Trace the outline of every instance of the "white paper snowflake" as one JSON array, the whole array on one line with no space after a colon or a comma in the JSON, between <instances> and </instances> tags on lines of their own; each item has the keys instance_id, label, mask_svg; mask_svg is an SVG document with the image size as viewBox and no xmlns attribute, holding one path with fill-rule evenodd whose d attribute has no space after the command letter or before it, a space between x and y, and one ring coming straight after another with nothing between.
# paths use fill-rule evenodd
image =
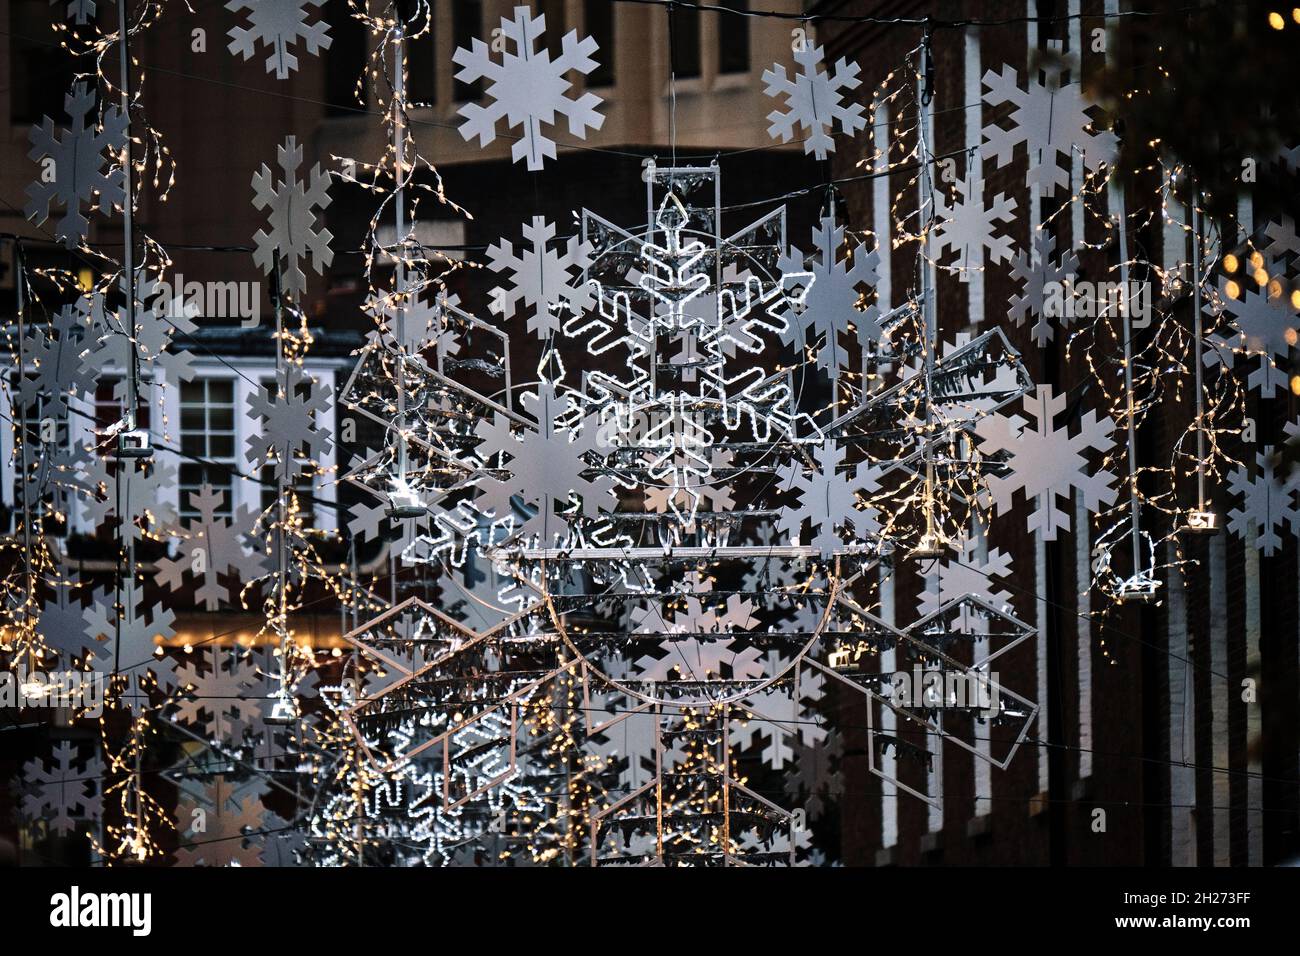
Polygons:
<instances>
[{"instance_id":1,"label":"white paper snowflake","mask_svg":"<svg viewBox=\"0 0 1300 956\"><path fill-rule=\"evenodd\" d=\"M298 68L298 58L291 50L300 40L311 55L318 55L321 50L328 49L332 42L328 32L328 24L322 20L311 24L307 23L308 11L304 8L317 6L316 0L229 0L225 9L238 12L247 9L250 28L235 26L228 32L231 39L229 50L246 60L252 58L257 42L273 51L266 61L266 72L274 72L278 79L287 79L290 73Z\"/></svg>"},{"instance_id":2,"label":"white paper snowflake","mask_svg":"<svg viewBox=\"0 0 1300 956\"><path fill-rule=\"evenodd\" d=\"M593 307L593 293L580 274L590 261L591 245L574 236L567 239L562 249L555 248L556 225L545 222L544 217L536 216L522 230L525 239L532 247L516 253L514 245L505 240L488 247L488 264L492 271L509 273L510 283L489 293L495 310L503 319L512 316L521 301L531 308L527 321L528 329L543 337L560 329L564 317L568 312L579 313Z\"/></svg>"},{"instance_id":3,"label":"white paper snowflake","mask_svg":"<svg viewBox=\"0 0 1300 956\"><path fill-rule=\"evenodd\" d=\"M864 105L844 101L844 94L860 86L859 65L842 57L830 72L819 69L824 56L824 47L806 44L803 49L794 51L794 60L799 69L792 80L783 64L775 64L762 74L766 94L771 97L785 96L786 110L777 109L768 114L770 136L786 144L794 138L796 125L805 131L804 151L823 161L834 148L833 131L837 125L841 133L851 135L866 126Z\"/></svg>"},{"instance_id":4,"label":"white paper snowflake","mask_svg":"<svg viewBox=\"0 0 1300 956\"><path fill-rule=\"evenodd\" d=\"M828 555L845 544L841 535L847 531L851 537L860 538L870 531L879 530L879 524L874 515L859 508L858 493L877 490L871 467L864 463L843 468L846 451L844 447L832 441L815 450L818 468L806 471L797 461L791 465L785 477L785 484L798 492L798 504L782 509L778 522L780 527L794 539L800 537L800 530L805 521L811 523L812 539L808 543Z\"/></svg>"},{"instance_id":5,"label":"white paper snowflake","mask_svg":"<svg viewBox=\"0 0 1300 956\"><path fill-rule=\"evenodd\" d=\"M1300 530L1300 509L1296 503L1297 482L1294 476L1283 483L1275 473L1273 447L1267 446L1256 456L1257 472L1253 479L1244 466L1235 470L1229 475L1229 493L1242 498L1242 506L1229 512L1228 529L1246 542L1248 547L1258 548L1264 556L1272 556L1282 545L1282 539L1278 532L1283 526L1289 527L1293 534Z\"/></svg>"},{"instance_id":6,"label":"white paper snowflake","mask_svg":"<svg viewBox=\"0 0 1300 956\"><path fill-rule=\"evenodd\" d=\"M277 186L271 170L265 163L252 180L254 192L253 206L258 210L268 209L270 231L259 230L254 237L255 245L254 260L266 275L271 275L275 269L277 252L285 266L282 276L282 292L291 295L305 291L306 279L299 261L307 255L318 275L332 262L333 253L330 247L333 235L326 227L316 231L317 210L323 211L329 204L328 178L318 164L313 165L308 183L298 181L297 170L303 159L303 150L292 135L277 150L278 162L283 174L281 183Z\"/></svg>"},{"instance_id":7,"label":"white paper snowflake","mask_svg":"<svg viewBox=\"0 0 1300 956\"><path fill-rule=\"evenodd\" d=\"M117 106L106 107L97 123L94 116L96 97L94 89L84 82L76 82L65 98L65 110L71 118L71 126L57 135L53 122L48 116L30 130L29 138L33 145L28 156L42 167L36 181L29 186L25 215L39 227L46 221L53 206L62 206L64 213L53 233L69 248L76 248L86 237L90 225L83 211L83 204L94 202L105 216L125 201L125 182L122 169L115 164L124 145L128 121Z\"/></svg>"},{"instance_id":8,"label":"white paper snowflake","mask_svg":"<svg viewBox=\"0 0 1300 956\"><path fill-rule=\"evenodd\" d=\"M1056 262L1052 258L1055 242L1054 238L1046 229L1038 231L1033 240L1033 249L1018 252L1012 265L1011 274L1014 279L1022 283L1021 292L1011 300L1008 316L1017 326L1023 326L1032 315L1035 319L1031 332L1032 340L1041 347L1053 340L1055 333L1053 319L1064 328L1068 326L1071 312L1061 309L1062 315L1050 315L1048 291L1054 288L1062 293L1061 301L1073 294L1073 281L1077 272L1079 259L1074 250L1068 248Z\"/></svg>"},{"instance_id":9,"label":"white paper snowflake","mask_svg":"<svg viewBox=\"0 0 1300 956\"><path fill-rule=\"evenodd\" d=\"M1023 406L1037 421L1032 427L1022 416L999 414L984 418L975 426L981 452L987 456L1005 452L1010 454L1010 474L990 477L987 487L998 514L1010 512L1016 492L1023 491L1030 503L1028 529L1042 533L1044 540L1055 540L1059 531L1070 527L1070 514L1060 506L1057 499L1078 490L1090 512L1097 512L1102 504L1111 504L1118 494L1112 486L1113 476L1105 472L1089 473L1088 450L1103 452L1113 446L1113 421L1092 411L1081 414L1077 432L1072 434L1068 423L1058 429L1054 420L1066 409L1067 395L1055 395L1050 386L1039 386L1033 395L1024 397Z\"/></svg>"},{"instance_id":10,"label":"white paper snowflake","mask_svg":"<svg viewBox=\"0 0 1300 956\"><path fill-rule=\"evenodd\" d=\"M985 72L983 102L990 106L1014 105L1008 129L993 123L983 129L983 151L1001 168L1012 162L1017 146L1024 145L1028 152L1027 182L1041 186L1045 195L1054 194L1058 189L1070 187L1071 157L1080 153L1086 170L1095 171L1104 164L1113 163L1119 142L1112 132L1095 129L1088 113L1093 104L1086 100L1078 83L1061 86L1032 81L1027 90L1020 87L1016 69L1005 64L1000 71Z\"/></svg>"},{"instance_id":11,"label":"white paper snowflake","mask_svg":"<svg viewBox=\"0 0 1300 956\"><path fill-rule=\"evenodd\" d=\"M935 193L934 210L937 221L932 233L932 254L937 261L949 253L956 255L955 268L962 270L975 270L982 267L986 260L998 263L1010 261L1014 250L1013 239L1008 235L999 235L999 227L1013 223L1017 204L1015 199L1000 192L986 202L984 181L967 178L956 183L953 196L949 197L940 190Z\"/></svg>"},{"instance_id":12,"label":"white paper snowflake","mask_svg":"<svg viewBox=\"0 0 1300 956\"><path fill-rule=\"evenodd\" d=\"M24 764L22 778L28 790L22 797L23 814L30 820L45 819L50 833L65 836L73 832L79 821L97 820L101 812L100 788L103 772L102 761L97 754L84 762L80 760L73 743L61 740L53 746L50 762L36 758Z\"/></svg>"},{"instance_id":13,"label":"white paper snowflake","mask_svg":"<svg viewBox=\"0 0 1300 956\"><path fill-rule=\"evenodd\" d=\"M852 250L851 259L842 259L839 254L844 242L845 228L837 225L833 216L825 216L813 233L814 254L807 257L796 247L777 264L783 273L800 273L805 271L812 277L797 313L797 320L792 323L785 336L786 341L801 346L807 330L811 330L815 342L821 342L817 352L817 363L833 379L849 364L839 340L840 335L847 332L850 324L854 325L859 343L864 346L877 342L880 336L880 310L874 303L860 310L858 304L864 293L878 284L879 253L858 245Z\"/></svg>"},{"instance_id":14,"label":"white paper snowflake","mask_svg":"<svg viewBox=\"0 0 1300 956\"><path fill-rule=\"evenodd\" d=\"M190 502L199 515L188 523L189 537L182 541L177 558L165 556L157 560L157 581L174 592L180 590L188 578L197 580L193 601L213 611L230 602L228 586L221 581L221 575L250 580L263 571L263 556L255 552L245 537L253 519L252 510L241 506L231 519L217 515L226 494L204 484L199 491L190 493ZM196 560L196 552L202 548L202 560Z\"/></svg>"},{"instance_id":15,"label":"white paper snowflake","mask_svg":"<svg viewBox=\"0 0 1300 956\"><path fill-rule=\"evenodd\" d=\"M486 94L494 101L488 106L468 102L458 111L466 120L459 130L466 141L478 136L481 147L495 141L497 121L505 118L508 128L522 128L522 135L511 148L514 162L526 158L528 170L540 170L546 158L556 158L556 143L543 133L543 126L554 126L557 113L567 118L570 134L585 140L587 129L600 130L605 118L595 110L602 100L590 91L575 100L567 95L573 83L565 75L571 71L588 75L598 64L592 57L599 45L590 37L579 40L575 30L563 37L561 56L552 62L549 51L536 48L545 29L545 16L532 17L528 6L516 6L512 19L501 18L501 36L513 46L513 51L502 51L500 63L493 60L490 46L476 37L469 49L457 48L452 59L461 68L455 78L466 84L485 78L490 82Z\"/></svg>"}]
</instances>

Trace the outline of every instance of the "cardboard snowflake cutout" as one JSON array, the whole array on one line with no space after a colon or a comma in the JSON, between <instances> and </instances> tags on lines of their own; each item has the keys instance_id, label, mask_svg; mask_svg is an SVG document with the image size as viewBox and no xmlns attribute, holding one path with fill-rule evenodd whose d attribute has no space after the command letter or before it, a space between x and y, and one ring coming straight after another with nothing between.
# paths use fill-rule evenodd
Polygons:
<instances>
[{"instance_id":1,"label":"cardboard snowflake cutout","mask_svg":"<svg viewBox=\"0 0 1300 956\"><path fill-rule=\"evenodd\" d=\"M77 24L82 25L89 23L95 18L96 10L96 0L50 0L50 6L57 6L62 3L66 6L65 18L74 19Z\"/></svg>"},{"instance_id":2,"label":"cardboard snowflake cutout","mask_svg":"<svg viewBox=\"0 0 1300 956\"><path fill-rule=\"evenodd\" d=\"M847 101L845 95L860 86L859 65L842 57L829 72L820 68L824 57L824 47L805 44L793 54L798 70L792 78L783 64L775 64L762 74L766 94L771 97L786 97L786 110L774 109L768 116L770 136L786 144L796 137L796 126L804 132L803 151L823 161L835 149L833 133L837 127L842 134L852 135L867 124L864 105Z\"/></svg>"},{"instance_id":3,"label":"cardboard snowflake cutout","mask_svg":"<svg viewBox=\"0 0 1300 956\"><path fill-rule=\"evenodd\" d=\"M225 9L238 12L247 10L250 27L231 27L229 50L247 60L253 56L257 44L270 48L272 52L266 62L266 71L281 80L288 79L291 72L298 68L298 59L291 49L301 42L309 54L314 55L330 47L332 40L328 33L328 23L322 20L309 24L307 8L317 6L317 0L228 0Z\"/></svg>"},{"instance_id":4,"label":"cardboard snowflake cutout","mask_svg":"<svg viewBox=\"0 0 1300 956\"><path fill-rule=\"evenodd\" d=\"M490 292L494 312L504 318L513 316L521 301L530 308L527 324L528 329L542 337L559 330L566 314L585 312L591 305L591 291L581 277L590 260L591 246L577 237L568 237L562 249L555 249L556 226L539 216L523 226L523 235L532 248L516 251L512 242L504 241L491 245L488 250L488 265L493 271L510 275L510 284Z\"/></svg>"},{"instance_id":5,"label":"cardboard snowflake cutout","mask_svg":"<svg viewBox=\"0 0 1300 956\"><path fill-rule=\"evenodd\" d=\"M284 384L278 380L270 386L271 395L264 388L249 394L248 403L249 418L261 425L259 431L246 437L246 457L249 462L272 468L276 477L291 483L333 448L332 440L320 423L326 420L330 407L330 388L312 377L298 365L287 365Z\"/></svg>"},{"instance_id":6,"label":"cardboard snowflake cutout","mask_svg":"<svg viewBox=\"0 0 1300 956\"><path fill-rule=\"evenodd\" d=\"M94 601L85 612L86 636L97 642L92 664L97 673L121 679L119 704L139 715L151 705L150 688L155 683L164 693L174 688L175 661L161 651L160 643L174 636L174 613L158 605L145 609L144 602L128 587L123 592L122 605L115 608L116 596L112 590L97 591Z\"/></svg>"},{"instance_id":7,"label":"cardboard snowflake cutout","mask_svg":"<svg viewBox=\"0 0 1300 956\"><path fill-rule=\"evenodd\" d=\"M1056 395L1050 386L1039 386L1033 395L1025 398L1022 406L1035 420L1033 427L1020 415L1000 414L981 419L975 429L984 456L1004 454L1010 455L1010 474L990 477L987 486L994 506L1001 515L1011 510L1016 492L1022 491L1031 505L1027 521L1029 530L1042 533L1044 540L1055 540L1059 531L1070 527L1070 515L1059 505L1059 498L1078 491L1089 511L1095 514L1103 504L1113 504L1117 493L1112 485L1115 477L1105 472L1089 473L1088 451L1105 452L1113 445L1113 422L1091 411L1080 414L1076 433L1072 434L1068 423L1058 428L1055 421L1067 408L1067 395Z\"/></svg>"},{"instance_id":8,"label":"cardboard snowflake cutout","mask_svg":"<svg viewBox=\"0 0 1300 956\"><path fill-rule=\"evenodd\" d=\"M845 230L831 215L822 217L820 226L813 231L814 254L807 258L797 249L792 248L790 255L782 259L779 268L788 273L808 272L810 282L786 340L798 339L800 345L806 333L810 333L817 348L817 363L833 379L849 364L839 338L853 327L858 343L864 347L877 344L881 334L879 307L874 304L858 308L865 294L878 284L879 253L857 245L846 259L841 259L839 253L844 244Z\"/></svg>"},{"instance_id":9,"label":"cardboard snowflake cutout","mask_svg":"<svg viewBox=\"0 0 1300 956\"><path fill-rule=\"evenodd\" d=\"M1013 238L998 233L1013 222L1017 205L1014 198L1001 193L986 202L984 181L968 178L954 184L954 195L948 198L941 190L935 193L934 212L937 219L931 238L933 255L939 260L950 254L955 256L955 268L962 271L979 269L987 262L1004 263L1010 260L1014 251Z\"/></svg>"},{"instance_id":10,"label":"cardboard snowflake cutout","mask_svg":"<svg viewBox=\"0 0 1300 956\"><path fill-rule=\"evenodd\" d=\"M127 116L117 106L107 106L97 120L95 116L96 96L94 89L84 82L76 82L65 98L65 108L73 124L57 135L52 119L44 117L41 124L32 128L29 137L33 145L28 156L42 167L36 182L29 186L25 216L38 226L46 222L53 207L62 207L65 213L55 226L54 235L72 250L83 243L89 231L89 222L83 210L87 203L95 203L102 214L107 215L125 202L125 179L119 164L128 126Z\"/></svg>"},{"instance_id":11,"label":"cardboard snowflake cutout","mask_svg":"<svg viewBox=\"0 0 1300 956\"><path fill-rule=\"evenodd\" d=\"M798 504L782 509L779 526L797 540L802 540L801 529L806 520L812 528L811 544L827 556L845 545L843 533L847 532L850 538L863 538L871 531L879 530L879 521L862 506L863 499L858 496L876 490L877 467L868 463L846 464L846 448L836 442L829 442L814 451L818 467L809 470L793 464L785 482L798 492Z\"/></svg>"},{"instance_id":12,"label":"cardboard snowflake cutout","mask_svg":"<svg viewBox=\"0 0 1300 956\"><path fill-rule=\"evenodd\" d=\"M1111 131L1097 129L1088 112L1094 106L1084 96L1079 84L1042 83L1035 80L1022 89L1016 69L1005 64L1000 71L988 70L983 77L983 102L992 107L1013 106L1008 125L990 124L983 129L983 153L994 160L999 169L1012 162L1017 147L1025 146L1028 156L1027 182L1041 186L1044 196L1070 187L1071 160L1076 153L1081 155L1085 170L1093 172L1114 162L1119 141Z\"/></svg>"},{"instance_id":13,"label":"cardboard snowflake cutout","mask_svg":"<svg viewBox=\"0 0 1300 956\"><path fill-rule=\"evenodd\" d=\"M483 147L495 140L497 123L504 119L509 129L520 128L522 134L511 149L514 162L525 159L530 172L542 169L545 158L556 158L556 142L543 133L543 128L555 125L557 114L566 118L570 134L584 140L588 129L599 130L605 119L596 109L602 100L590 91L575 99L567 95L573 83L564 75L572 70L587 75L598 65L593 56L599 46L590 36L579 41L577 31L571 31L563 37L561 56L551 61L549 50L537 48L545 27L545 16L532 17L529 6L516 6L512 19L501 18L501 35L513 49L502 50L500 63L492 58L493 49L481 39L474 38L469 49L457 48L452 59L460 69L455 78L466 84L487 78L489 105L466 103L458 112L467 120L459 129L465 141L477 137Z\"/></svg>"},{"instance_id":14,"label":"cardboard snowflake cutout","mask_svg":"<svg viewBox=\"0 0 1300 956\"><path fill-rule=\"evenodd\" d=\"M1258 548L1263 555L1272 557L1284 544L1278 530L1287 526L1293 535L1300 530L1300 506L1296 506L1297 482L1294 476L1283 482L1276 473L1274 449L1268 446L1256 455L1256 475L1252 478L1244 466L1233 471L1229 477L1228 489L1231 495L1241 497L1241 507L1230 510L1227 525L1230 532L1245 541L1248 547Z\"/></svg>"},{"instance_id":15,"label":"cardboard snowflake cutout","mask_svg":"<svg viewBox=\"0 0 1300 956\"><path fill-rule=\"evenodd\" d=\"M23 766L22 781L28 791L22 795L22 812L29 820L45 820L49 833L60 836L72 835L79 823L98 821L102 811L100 791L103 774L103 763L97 754L86 760L80 759L75 745L69 741L60 741L53 746L50 760L33 759Z\"/></svg>"},{"instance_id":16,"label":"cardboard snowflake cutout","mask_svg":"<svg viewBox=\"0 0 1300 956\"><path fill-rule=\"evenodd\" d=\"M332 262L333 252L330 246L334 235L326 228L316 229L317 218L330 203L328 177L317 164L312 167L308 182L299 181L297 170L303 159L303 149L292 135L276 151L281 172L280 183L265 163L252 179L254 209L268 211L270 230L259 230L254 237L255 245L254 260L267 276L275 271L278 257L283 266L282 291L289 296L305 292L306 278L300 263L307 256L318 275Z\"/></svg>"},{"instance_id":17,"label":"cardboard snowflake cutout","mask_svg":"<svg viewBox=\"0 0 1300 956\"><path fill-rule=\"evenodd\" d=\"M212 611L231 604L228 586L221 581L222 577L251 579L263 571L262 556L246 538L253 519L252 510L242 505L230 519L217 515L227 494L204 484L199 490L189 495L191 505L199 514L188 522L187 536L182 540L177 557L163 556L156 561L158 582L174 592L180 591L188 580L195 582L194 601Z\"/></svg>"},{"instance_id":18,"label":"cardboard snowflake cutout","mask_svg":"<svg viewBox=\"0 0 1300 956\"><path fill-rule=\"evenodd\" d=\"M1008 316L1017 326L1023 326L1032 316L1035 320L1031 329L1031 337L1038 346L1044 347L1055 338L1055 328L1052 319L1064 329L1070 324L1071 310L1055 306L1067 301L1073 293L1072 284L1077 273L1079 260L1075 250L1066 249L1057 261L1052 259L1056 239L1045 229L1041 229L1032 239L1033 250L1021 250L1015 257L1011 271L1012 277L1022 283L1021 290L1011 301Z\"/></svg>"}]
</instances>

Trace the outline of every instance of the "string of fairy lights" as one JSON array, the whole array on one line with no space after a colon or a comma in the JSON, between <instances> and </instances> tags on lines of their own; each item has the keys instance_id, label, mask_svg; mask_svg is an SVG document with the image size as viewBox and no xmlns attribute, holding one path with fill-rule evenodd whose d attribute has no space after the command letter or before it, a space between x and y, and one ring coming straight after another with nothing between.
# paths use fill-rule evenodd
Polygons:
<instances>
[{"instance_id":1,"label":"string of fairy lights","mask_svg":"<svg viewBox=\"0 0 1300 956\"><path fill-rule=\"evenodd\" d=\"M250 405L263 427L247 458L275 495L243 529L214 510L187 524L161 502L169 481L167 404L142 370L180 356L194 323L146 302L173 264L164 247L135 228L141 193L164 203L178 178L169 148L144 115L138 44L168 13L167 2L117 0L117 29L55 23L59 43L95 69L77 81L98 91L91 136L120 128L92 200L124 222L121 262L62 220L52 236L90 265L89 276L17 263L17 327L5 333L19 381L7 380L19 493L3 586L5 653L32 672L65 656L77 671L108 674L108 704L97 719L101 776L103 804L90 846L103 863L143 863L210 842L238 843L199 861L255 859L263 832L301 861L325 865L804 863L825 860L805 813L774 803L767 785L800 757L842 746L828 703L847 693L897 715L893 731L867 725L872 749L927 772L934 737L1004 767L1027 736L1039 707L998 682L990 662L1035 635L1006 602L963 592L903 626L885 614L882 581L989 561L986 535L1020 493L1043 512L1034 534L1055 537L1057 493L1092 497L1092 579L1102 620L1130 601L1159 601L1164 578L1192 573L1186 535L1223 530L1210 501L1244 464L1233 455L1249 422L1242 368L1275 361L1235 320L1249 295L1300 307L1281 262L1239 223L1211 218L1190 171L1171 158L1153 197L1130 204L1112 163L1095 159L1111 133L1088 114L1067 154L1082 170L1059 196L1052 182L1032 182L1030 203L1053 205L1031 229L1026 274L1041 275L1070 210L1082 209L1083 233L1069 238L1121 292L1075 320L1064 349L1089 371L1068 393L1035 384L1002 330L943 340L939 275L967 280L1009 257L995 231L1016 203L988 208L982 181L937 175L981 147L936 153L935 31L1070 20L1066 17L947 20L794 14L664 0L619 1L794 21L887 24L920 29L921 42L871 90L868 113L810 114L805 151L825 128L887 130L856 162L861 174L739 205L723 205L723 163L645 161L645 222L626 227L584 208L570 226L535 217L521 246L502 239L478 262L418 239L421 205L469 219L415 143L408 46L434 29L430 1L350 0L350 13L372 39L355 99L385 132L379 158L329 157L337 168L298 179L301 149L291 136L253 184L270 223L253 254L273 286L275 379ZM374 200L361 253L371 334L336 396L312 376L302 263L329 265L331 235L317 226L331 177ZM155 640L170 631L171 610L147 602L139 549L206 555L175 575L223 590L217 540L244 570L237 605L260 621L239 653L187 643L181 667ZM185 831L151 786L147 759L190 701L229 727L190 732L188 762L207 750L221 771L198 779L221 826L243 828L209 842ZM507 85L551 69L590 71L595 43L569 33L557 58L538 48L544 24L525 7L501 22L500 41L456 53L462 73ZM30 420L33 396L66 403L88 385L77 364L88 356L123 376L114 393L121 416L87 447L55 454ZM46 526L80 501L113 530L112 588L67 575ZM941 703L889 701L885 653L934 669L996 698L944 723ZM347 562L321 556L335 535L312 526L307 484L360 494ZM329 401L380 426L381 444L336 467L322 464ZM841 184L885 180L889 234L840 224ZM1136 435L1161 408L1190 396L1193 411L1163 464L1139 461ZM787 237L784 200L825 191L812 254ZM1182 236L1190 250L1166 266L1129 244L1153 224ZM489 306L460 303L448 282L459 270L502 274ZM343 641L326 651L298 629L322 605L339 611ZM820 74L813 46L794 49L808 83L838 98L845 61ZM1081 461L1062 487L1028 478L1053 446ZM555 150L532 118L511 146L536 170ZM910 286L886 302L874 282L893 256L912 262ZM260 802L268 781L290 780L295 804L285 826ZM592 103L555 94L574 134L600 125ZM90 634L48 639L55 614L80 616L91 593ZM1132 288L1159 288L1157 319L1139 330ZM1023 88L1067 104L1061 67ZM355 540L384 543L388 567L359 568ZM1073 434L1053 421L1089 394L1096 400ZM822 802L839 786L824 766L802 797ZM872 771L933 805L942 788L908 786L873 763ZM499 134L474 108L465 114L483 142ZM322 44L305 12L294 39ZM531 338L502 329L524 313ZM29 368L56 385L25 386ZM536 365L520 379L511 357Z\"/></svg>"}]
</instances>

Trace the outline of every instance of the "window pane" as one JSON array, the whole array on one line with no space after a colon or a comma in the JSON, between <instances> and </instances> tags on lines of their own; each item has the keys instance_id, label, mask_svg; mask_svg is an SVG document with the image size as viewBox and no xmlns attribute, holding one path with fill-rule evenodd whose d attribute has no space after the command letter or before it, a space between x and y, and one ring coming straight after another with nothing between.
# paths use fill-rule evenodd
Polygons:
<instances>
[{"instance_id":1,"label":"window pane","mask_svg":"<svg viewBox=\"0 0 1300 956\"><path fill-rule=\"evenodd\" d=\"M218 459L227 458L225 459L233 458L234 452L234 441L233 436L225 435L211 435L208 440L209 448L209 457Z\"/></svg>"},{"instance_id":2,"label":"window pane","mask_svg":"<svg viewBox=\"0 0 1300 956\"><path fill-rule=\"evenodd\" d=\"M453 16L453 37L454 45L459 48L471 48L473 39L479 38L482 30L482 7L481 0L453 0L452 10ZM453 98L458 101L477 100L481 95L481 80L468 85L456 79L453 88ZM453 66L454 71L459 71L459 67Z\"/></svg>"},{"instance_id":3,"label":"window pane","mask_svg":"<svg viewBox=\"0 0 1300 956\"><path fill-rule=\"evenodd\" d=\"M208 399L214 403L233 403L233 379L218 379L216 380L208 380Z\"/></svg>"},{"instance_id":4,"label":"window pane","mask_svg":"<svg viewBox=\"0 0 1300 956\"><path fill-rule=\"evenodd\" d=\"M224 431L233 431L234 427L234 412L233 407L214 407L209 414L209 424L212 429Z\"/></svg>"},{"instance_id":5,"label":"window pane","mask_svg":"<svg viewBox=\"0 0 1300 956\"><path fill-rule=\"evenodd\" d=\"M698 11L689 9L670 8L669 17L671 26L670 37L670 61L674 75L678 78L691 78L700 76L700 19Z\"/></svg>"},{"instance_id":6,"label":"window pane","mask_svg":"<svg viewBox=\"0 0 1300 956\"><path fill-rule=\"evenodd\" d=\"M750 71L750 38L749 34L750 18L733 14L719 13L718 37L719 41L719 72L724 73L741 73ZM718 0L718 5L740 11L749 10L749 0Z\"/></svg>"},{"instance_id":7,"label":"window pane","mask_svg":"<svg viewBox=\"0 0 1300 956\"><path fill-rule=\"evenodd\" d=\"M613 84L615 79L614 66L614 12L615 4L606 0L586 0L584 13L585 17L585 34L595 39L599 47L595 55L598 65L588 76L587 87L609 86Z\"/></svg>"}]
</instances>

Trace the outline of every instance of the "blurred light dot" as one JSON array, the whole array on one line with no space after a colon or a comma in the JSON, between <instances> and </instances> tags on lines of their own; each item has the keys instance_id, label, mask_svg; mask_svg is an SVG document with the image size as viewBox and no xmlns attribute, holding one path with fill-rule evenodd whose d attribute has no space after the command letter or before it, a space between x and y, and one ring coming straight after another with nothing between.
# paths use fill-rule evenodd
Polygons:
<instances>
[{"instance_id":1,"label":"blurred light dot","mask_svg":"<svg viewBox=\"0 0 1300 956\"><path fill-rule=\"evenodd\" d=\"M1300 289L1292 291L1290 299L1293 308L1300 310Z\"/></svg>"},{"instance_id":2,"label":"blurred light dot","mask_svg":"<svg viewBox=\"0 0 1300 956\"><path fill-rule=\"evenodd\" d=\"M1249 261L1251 268L1256 270L1262 268L1264 263L1264 259L1261 253L1257 251L1255 251L1250 254Z\"/></svg>"},{"instance_id":3,"label":"blurred light dot","mask_svg":"<svg viewBox=\"0 0 1300 956\"><path fill-rule=\"evenodd\" d=\"M1229 253L1223 258L1223 266L1226 272L1231 273L1235 273L1240 265L1239 260L1235 254Z\"/></svg>"},{"instance_id":4,"label":"blurred light dot","mask_svg":"<svg viewBox=\"0 0 1300 956\"><path fill-rule=\"evenodd\" d=\"M1277 299L1281 297L1283 290L1282 284L1279 279L1275 278L1268 283L1268 294L1271 299Z\"/></svg>"},{"instance_id":5,"label":"blurred light dot","mask_svg":"<svg viewBox=\"0 0 1300 956\"><path fill-rule=\"evenodd\" d=\"M1284 28L1285 22L1281 14L1275 12L1271 12L1268 18L1270 26L1276 30L1280 30Z\"/></svg>"},{"instance_id":6,"label":"blurred light dot","mask_svg":"<svg viewBox=\"0 0 1300 956\"><path fill-rule=\"evenodd\" d=\"M1255 271L1253 277L1255 282L1261 287L1266 285L1269 281L1269 275L1266 270L1260 268Z\"/></svg>"},{"instance_id":7,"label":"blurred light dot","mask_svg":"<svg viewBox=\"0 0 1300 956\"><path fill-rule=\"evenodd\" d=\"M1295 23L1300 24L1300 7L1295 7L1292 11L1292 18Z\"/></svg>"},{"instance_id":8,"label":"blurred light dot","mask_svg":"<svg viewBox=\"0 0 1300 956\"><path fill-rule=\"evenodd\" d=\"M1299 337L1295 328L1287 328L1284 333L1284 337L1288 345L1295 346Z\"/></svg>"},{"instance_id":9,"label":"blurred light dot","mask_svg":"<svg viewBox=\"0 0 1300 956\"><path fill-rule=\"evenodd\" d=\"M1239 299L1241 293L1239 284L1235 281L1229 281L1225 287L1225 292L1228 297L1232 299Z\"/></svg>"},{"instance_id":10,"label":"blurred light dot","mask_svg":"<svg viewBox=\"0 0 1300 956\"><path fill-rule=\"evenodd\" d=\"M1292 376L1290 382L1290 387L1293 394L1300 395L1300 375L1296 376Z\"/></svg>"}]
</instances>

